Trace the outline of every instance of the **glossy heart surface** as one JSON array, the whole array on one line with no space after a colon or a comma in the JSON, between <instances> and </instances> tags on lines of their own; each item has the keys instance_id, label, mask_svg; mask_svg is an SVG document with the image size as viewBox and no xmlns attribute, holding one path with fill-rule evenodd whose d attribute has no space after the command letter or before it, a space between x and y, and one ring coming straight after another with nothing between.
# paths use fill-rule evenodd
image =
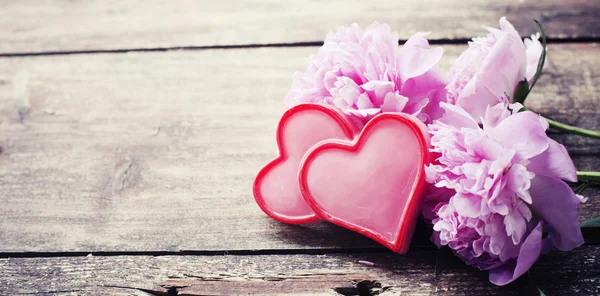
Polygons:
<instances>
[{"instance_id":1,"label":"glossy heart surface","mask_svg":"<svg viewBox=\"0 0 600 296\"><path fill-rule=\"evenodd\" d=\"M329 140L315 146L307 154L301 165L299 180L301 190L306 201L321 218L372 238L395 252L405 253L408 249L416 221L419 215L425 189L424 174L424 166L429 159L428 144L429 138L422 123L415 118L402 114L383 113L370 120L355 141Z\"/></svg>"},{"instance_id":2,"label":"glossy heart surface","mask_svg":"<svg viewBox=\"0 0 600 296\"><path fill-rule=\"evenodd\" d=\"M278 221L293 224L300 224L312 222L319 220L311 208L307 205L300 192L298 181L298 174L300 162L308 150L321 141L333 139L341 139L350 140L354 138L355 131L352 125L348 123L342 115L330 107L317 104L301 104L290 109L283 115L278 125L277 134L277 140L279 151L279 156L268 164L258 173L253 186L253 191L256 202L267 215Z\"/></svg>"}]
</instances>

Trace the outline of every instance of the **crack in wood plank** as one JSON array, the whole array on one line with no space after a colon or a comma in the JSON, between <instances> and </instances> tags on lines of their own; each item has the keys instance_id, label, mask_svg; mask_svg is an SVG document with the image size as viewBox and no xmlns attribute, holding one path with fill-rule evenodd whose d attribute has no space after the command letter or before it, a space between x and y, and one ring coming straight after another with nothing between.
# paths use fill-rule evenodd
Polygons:
<instances>
[{"instance_id":1,"label":"crack in wood plank","mask_svg":"<svg viewBox=\"0 0 600 296\"><path fill-rule=\"evenodd\" d=\"M384 285L367 273L358 273L354 272L344 273L318 272L313 273L272 276L232 275L212 275L192 276L186 279L170 279L161 284L162 288L169 289L175 288L180 295L222 295L286 293L314 293L332 290L342 295L378 295L392 288L394 285Z\"/></svg>"},{"instance_id":2,"label":"crack in wood plank","mask_svg":"<svg viewBox=\"0 0 600 296\"><path fill-rule=\"evenodd\" d=\"M76 295L80 295L80 293L85 292L91 292L90 290L75 289L71 290L55 290L45 291L25 292L18 292L12 295L50 295L67 293L69 294L76 293Z\"/></svg>"},{"instance_id":3,"label":"crack in wood plank","mask_svg":"<svg viewBox=\"0 0 600 296\"><path fill-rule=\"evenodd\" d=\"M176 287L172 287L168 289L160 290L156 290L141 288L128 286L114 285L99 285L99 286L107 288L113 288L124 289L141 291L150 295L157 296L178 296L177 288Z\"/></svg>"}]
</instances>

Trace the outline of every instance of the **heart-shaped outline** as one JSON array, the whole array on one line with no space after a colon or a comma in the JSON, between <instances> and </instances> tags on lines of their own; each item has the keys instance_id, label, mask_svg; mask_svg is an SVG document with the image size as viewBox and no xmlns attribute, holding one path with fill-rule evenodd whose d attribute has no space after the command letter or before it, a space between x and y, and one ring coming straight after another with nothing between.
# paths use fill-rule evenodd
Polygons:
<instances>
[{"instance_id":1,"label":"heart-shaped outline","mask_svg":"<svg viewBox=\"0 0 600 296\"><path fill-rule=\"evenodd\" d=\"M314 146L305 156L300 167L299 177L300 189L304 198L316 214L326 221L359 233L364 235L374 240L395 252L402 253L406 253L408 250L416 222L419 215L426 187L424 178L425 174L424 167L429 162L429 152L427 142L422 129L415 121L405 114L393 113L383 113L375 117L366 124L360 135L352 141L336 140L324 141ZM398 230L393 241L389 241L379 234L373 231L329 214L328 211L322 208L310 192L307 182L308 169L313 161L322 151L332 149L340 149L356 153L360 150L372 129L376 128L377 124L382 120L394 119L409 127L413 132L421 147L421 165L419 169L405 207L398 215L402 215L399 223ZM347 204L349 207L353 204Z\"/></svg>"},{"instance_id":2,"label":"heart-shaped outline","mask_svg":"<svg viewBox=\"0 0 600 296\"><path fill-rule=\"evenodd\" d=\"M259 172L256 177L253 184L253 193L256 202L264 213L278 221L290 224L304 224L318 221L321 219L314 213L304 216L291 216L278 213L269 207L261 192L260 187L265 177L273 168L286 161L289 157L283 142L284 131L284 127L287 122L297 114L302 112L309 111L313 112L318 111L327 115L336 121L339 125L348 139L354 139L356 132L354 126L349 122L337 111L330 106L319 104L306 103L297 105L291 108L284 113L278 125L276 136L279 154L280 155L263 167ZM300 161L298 168L300 168L302 161ZM297 173L295 177L297 180Z\"/></svg>"}]
</instances>

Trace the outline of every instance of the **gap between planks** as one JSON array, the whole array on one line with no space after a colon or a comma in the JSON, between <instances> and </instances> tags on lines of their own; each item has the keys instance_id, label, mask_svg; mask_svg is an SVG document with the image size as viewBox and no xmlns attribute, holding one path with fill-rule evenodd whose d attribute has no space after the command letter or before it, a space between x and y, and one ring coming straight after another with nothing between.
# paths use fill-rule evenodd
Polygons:
<instances>
[{"instance_id":1,"label":"gap between planks","mask_svg":"<svg viewBox=\"0 0 600 296\"><path fill-rule=\"evenodd\" d=\"M224 256L252 256L275 255L316 255L349 254L378 253L384 254L392 252L382 247L367 247L365 248L340 248L336 249L328 248L298 249L268 249L246 250L193 250L171 251L121 251L63 252L0 252L0 258L48 258L71 257L86 257L90 256L103 257L128 256ZM414 251L424 251L436 249L432 246L422 245L410 247Z\"/></svg>"},{"instance_id":2,"label":"gap between planks","mask_svg":"<svg viewBox=\"0 0 600 296\"><path fill-rule=\"evenodd\" d=\"M318 47L323 45L323 41L310 41L306 42L280 43L254 44L230 45L194 46L153 47L147 48L128 48L106 49L74 50L18 52L0 53L0 58L13 58L24 57L45 56L68 55L101 54L118 54L134 52L156 52L179 51L195 51L204 50L227 49L240 49L271 48ZM547 38L547 44L569 44L594 43L600 41L600 37L582 37L578 38L568 37L563 38ZM472 39L464 38L459 38L455 39L433 39L428 41L432 45L463 45L468 43ZM399 45L403 44L408 40L399 40ZM529 36L525 36L521 38L526 38Z\"/></svg>"}]
</instances>

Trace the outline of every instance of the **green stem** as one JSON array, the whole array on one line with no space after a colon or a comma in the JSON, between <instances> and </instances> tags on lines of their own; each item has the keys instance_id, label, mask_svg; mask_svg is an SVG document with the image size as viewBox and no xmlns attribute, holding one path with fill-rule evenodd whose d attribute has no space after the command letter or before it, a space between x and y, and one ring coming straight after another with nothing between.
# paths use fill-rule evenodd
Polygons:
<instances>
[{"instance_id":1,"label":"green stem","mask_svg":"<svg viewBox=\"0 0 600 296\"><path fill-rule=\"evenodd\" d=\"M565 124L546 118L544 118L548 121L550 128L557 130L563 131L579 135L593 138L598 139L600 139L600 132L581 128L572 126Z\"/></svg>"},{"instance_id":2,"label":"green stem","mask_svg":"<svg viewBox=\"0 0 600 296\"><path fill-rule=\"evenodd\" d=\"M600 181L600 172L580 171L577 172L578 181Z\"/></svg>"}]
</instances>

